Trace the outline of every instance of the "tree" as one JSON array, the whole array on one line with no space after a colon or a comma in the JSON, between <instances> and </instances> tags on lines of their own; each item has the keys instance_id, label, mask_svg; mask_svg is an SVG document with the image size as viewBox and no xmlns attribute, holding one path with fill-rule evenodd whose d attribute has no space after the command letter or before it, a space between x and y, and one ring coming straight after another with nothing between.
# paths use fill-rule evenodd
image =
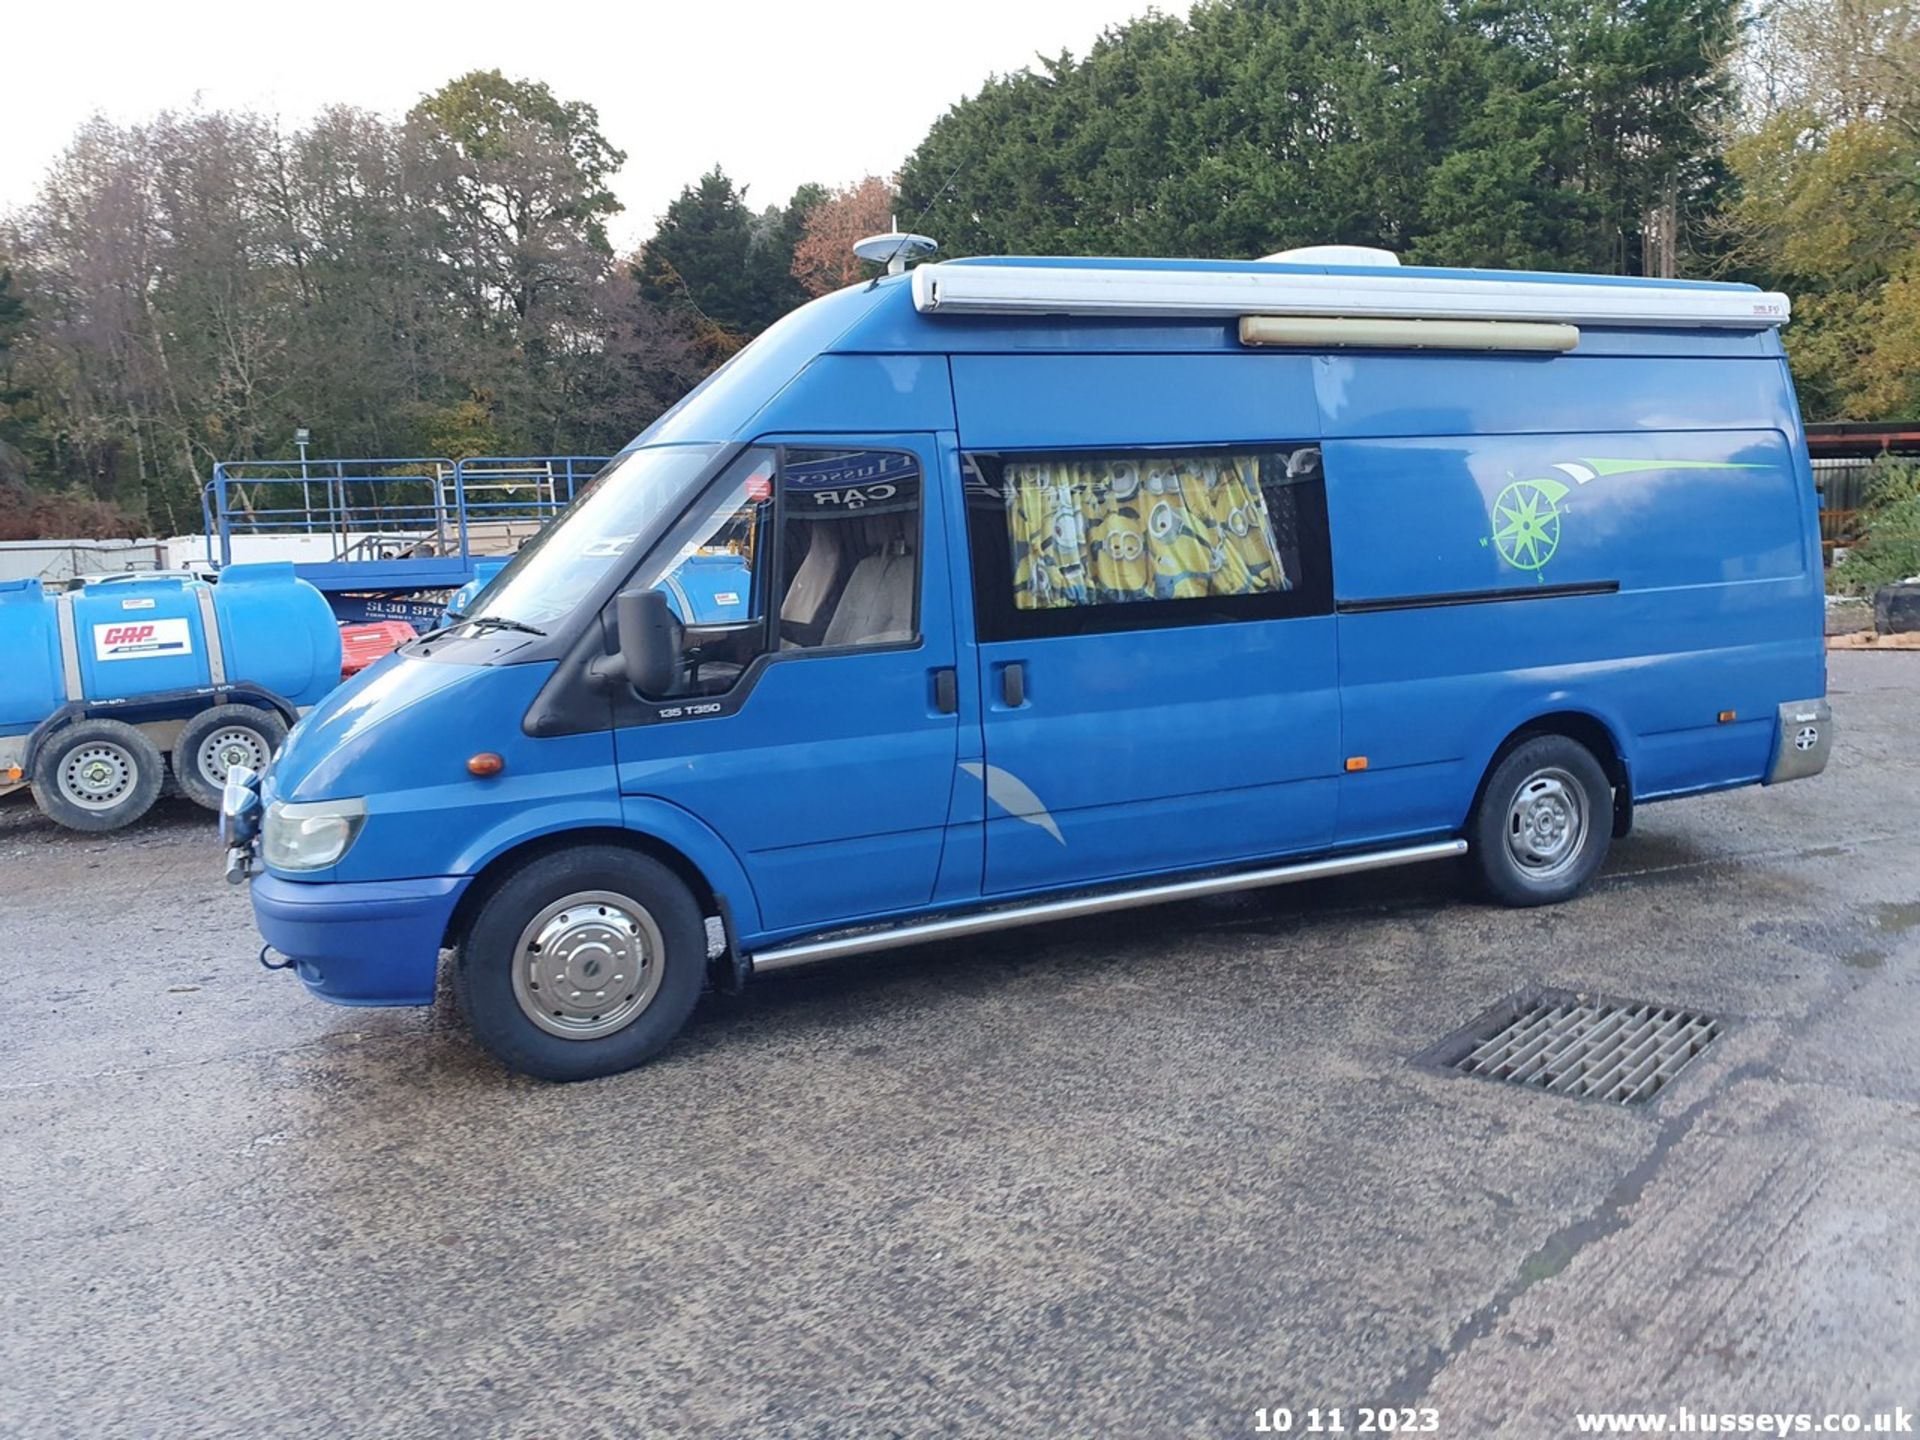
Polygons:
<instances>
[{"instance_id":1,"label":"tree","mask_svg":"<svg viewBox=\"0 0 1920 1440\"><path fill-rule=\"evenodd\" d=\"M1920 372L1914 369L1913 327L1920 317L1920 142L1885 119L1826 122L1810 111L1782 110L1733 144L1728 158L1741 190L1726 217L1733 271L1791 291L1795 301L1794 322L1785 332L1803 407L1810 416L1862 419L1920 411Z\"/></svg>"},{"instance_id":2,"label":"tree","mask_svg":"<svg viewBox=\"0 0 1920 1440\"><path fill-rule=\"evenodd\" d=\"M815 205L806 217L803 234L792 250L790 272L809 295L818 296L854 283L872 274L875 267L855 257L852 247L857 240L892 229L897 198L892 184L878 177L868 176L855 184L835 191Z\"/></svg>"},{"instance_id":3,"label":"tree","mask_svg":"<svg viewBox=\"0 0 1920 1440\"><path fill-rule=\"evenodd\" d=\"M796 274L795 258L814 212L829 196L825 187L815 184L799 185L785 207L769 207L755 221L749 256L760 328L809 300L813 296Z\"/></svg>"},{"instance_id":4,"label":"tree","mask_svg":"<svg viewBox=\"0 0 1920 1440\"><path fill-rule=\"evenodd\" d=\"M30 469L30 450L36 446L34 395L16 362L16 352L28 326L29 313L11 268L0 264L0 490L23 487Z\"/></svg>"},{"instance_id":5,"label":"tree","mask_svg":"<svg viewBox=\"0 0 1920 1440\"><path fill-rule=\"evenodd\" d=\"M85 126L4 236L12 277L0 297L20 296L31 316L0 298L0 442L30 457L33 485L52 492L75 486L108 506L125 506L163 534L199 528L199 490L214 462L284 456L299 425L335 454L602 452L624 443L720 358L691 319L648 302L607 248L608 176L621 157L598 133L591 108L558 100L546 87L486 73L467 76L426 98L403 124L340 107L291 132L247 112L188 111L121 127L98 119Z\"/></svg>"},{"instance_id":6,"label":"tree","mask_svg":"<svg viewBox=\"0 0 1920 1440\"><path fill-rule=\"evenodd\" d=\"M661 218L655 234L643 248L639 273L644 292L657 303L692 306L704 317L736 333L751 333L761 312L747 261L753 246L754 221L741 192L718 166L682 190Z\"/></svg>"},{"instance_id":7,"label":"tree","mask_svg":"<svg viewBox=\"0 0 1920 1440\"><path fill-rule=\"evenodd\" d=\"M1761 18L1747 56L1747 73L1766 79L1726 157L1737 190L1721 221L1728 272L1791 292L1795 322L1784 332L1803 408L1810 417L1865 419L1920 413L1920 189L1920 18L1909 6L1869 0L1785 0Z\"/></svg>"},{"instance_id":8,"label":"tree","mask_svg":"<svg viewBox=\"0 0 1920 1440\"><path fill-rule=\"evenodd\" d=\"M1247 257L1314 241L1380 245L1435 262L1615 269L1663 268L1677 260L1684 222L1711 186L1713 139L1728 97L1723 74L1735 0L1613 0L1594 11L1582 0L1221 0L1182 19L1153 14L1102 34L1082 61L1064 54L988 84L945 114L902 168L899 200L950 253L1133 253Z\"/></svg>"},{"instance_id":9,"label":"tree","mask_svg":"<svg viewBox=\"0 0 1920 1440\"><path fill-rule=\"evenodd\" d=\"M560 102L543 83L509 80L497 71L473 72L447 84L415 106L408 117L426 151L428 184L445 220L440 236L444 255L479 314L504 305L525 321L551 291L573 287L596 262L610 257L604 221L622 208L606 185L626 159L598 130L597 111L582 102Z\"/></svg>"}]
</instances>

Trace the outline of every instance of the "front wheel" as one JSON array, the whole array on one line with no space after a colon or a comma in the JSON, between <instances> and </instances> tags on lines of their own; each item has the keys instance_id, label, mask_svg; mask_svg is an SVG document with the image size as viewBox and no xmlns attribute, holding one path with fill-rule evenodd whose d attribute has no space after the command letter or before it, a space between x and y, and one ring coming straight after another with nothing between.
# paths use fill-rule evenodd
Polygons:
<instances>
[{"instance_id":1,"label":"front wheel","mask_svg":"<svg viewBox=\"0 0 1920 1440\"><path fill-rule=\"evenodd\" d=\"M510 1069L547 1080L574 1081L615 1074L650 1060L678 1034L699 999L706 962L705 926L699 907L680 879L658 861L615 846L582 846L538 858L506 876L482 902L459 950L454 982L462 1011L479 1043Z\"/></svg>"},{"instance_id":2,"label":"front wheel","mask_svg":"<svg viewBox=\"0 0 1920 1440\"><path fill-rule=\"evenodd\" d=\"M1612 789L1603 767L1587 748L1566 736L1547 734L1528 739L1502 758L1490 775L1468 825L1473 864L1491 897L1511 906L1538 906L1572 898L1588 888L1604 861L1610 844L1613 816Z\"/></svg>"},{"instance_id":3,"label":"front wheel","mask_svg":"<svg viewBox=\"0 0 1920 1440\"><path fill-rule=\"evenodd\" d=\"M160 793L165 766L159 750L145 734L130 725L110 719L83 719L56 731L41 748L34 765L32 780L34 800L45 815L67 828L89 832L111 831L133 823L149 811Z\"/></svg>"}]
</instances>

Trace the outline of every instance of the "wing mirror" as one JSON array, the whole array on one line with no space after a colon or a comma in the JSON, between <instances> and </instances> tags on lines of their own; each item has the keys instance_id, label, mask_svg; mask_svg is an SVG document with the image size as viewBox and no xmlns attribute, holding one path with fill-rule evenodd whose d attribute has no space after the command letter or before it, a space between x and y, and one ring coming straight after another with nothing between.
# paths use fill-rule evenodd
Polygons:
<instances>
[{"instance_id":1,"label":"wing mirror","mask_svg":"<svg viewBox=\"0 0 1920 1440\"><path fill-rule=\"evenodd\" d=\"M604 676L619 675L643 695L659 699L672 693L678 673L682 643L681 624L670 609L665 592L652 588L623 591L614 599L618 655L596 664L594 673Z\"/></svg>"}]
</instances>

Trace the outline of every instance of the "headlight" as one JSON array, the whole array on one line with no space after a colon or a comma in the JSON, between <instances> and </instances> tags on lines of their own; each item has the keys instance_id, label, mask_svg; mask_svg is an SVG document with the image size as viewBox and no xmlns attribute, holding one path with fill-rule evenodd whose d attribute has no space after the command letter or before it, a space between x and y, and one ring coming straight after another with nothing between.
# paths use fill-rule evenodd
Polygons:
<instances>
[{"instance_id":1,"label":"headlight","mask_svg":"<svg viewBox=\"0 0 1920 1440\"><path fill-rule=\"evenodd\" d=\"M351 798L311 802L292 803L275 800L267 809L262 837L262 859L267 866L278 870L297 871L321 869L335 864L346 852L364 824L366 811L364 799Z\"/></svg>"}]
</instances>

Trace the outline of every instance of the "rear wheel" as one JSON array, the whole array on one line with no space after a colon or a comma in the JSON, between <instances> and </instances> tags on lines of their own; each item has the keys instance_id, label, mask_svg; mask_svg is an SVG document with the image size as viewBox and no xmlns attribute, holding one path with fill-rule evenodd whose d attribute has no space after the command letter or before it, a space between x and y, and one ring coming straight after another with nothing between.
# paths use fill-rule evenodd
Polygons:
<instances>
[{"instance_id":1,"label":"rear wheel","mask_svg":"<svg viewBox=\"0 0 1920 1440\"><path fill-rule=\"evenodd\" d=\"M242 765L260 774L286 737L287 727L277 714L248 705L230 704L209 708L192 717L182 729L172 751L172 770L182 791L201 806L218 811L228 771Z\"/></svg>"},{"instance_id":2,"label":"rear wheel","mask_svg":"<svg viewBox=\"0 0 1920 1440\"><path fill-rule=\"evenodd\" d=\"M677 1035L696 1004L704 981L707 939L700 909L685 885L665 865L616 846L584 846L540 857L508 875L479 906L459 953L454 979L460 1005L477 1040L508 1068L540 1078L567 1081L596 1078L632 1068L653 1057Z\"/></svg>"},{"instance_id":3,"label":"rear wheel","mask_svg":"<svg viewBox=\"0 0 1920 1440\"><path fill-rule=\"evenodd\" d=\"M1548 734L1527 739L1502 758L1490 774L1468 827L1473 863L1491 898L1512 906L1537 906L1572 898L1590 885L1607 855L1613 826L1612 787L1600 762L1586 747L1568 737Z\"/></svg>"},{"instance_id":4,"label":"rear wheel","mask_svg":"<svg viewBox=\"0 0 1920 1440\"><path fill-rule=\"evenodd\" d=\"M41 811L59 824L82 832L112 831L137 821L150 809L160 792L165 766L158 747L135 727L109 719L80 720L56 732L41 749L34 764L32 783L34 798Z\"/></svg>"}]
</instances>

